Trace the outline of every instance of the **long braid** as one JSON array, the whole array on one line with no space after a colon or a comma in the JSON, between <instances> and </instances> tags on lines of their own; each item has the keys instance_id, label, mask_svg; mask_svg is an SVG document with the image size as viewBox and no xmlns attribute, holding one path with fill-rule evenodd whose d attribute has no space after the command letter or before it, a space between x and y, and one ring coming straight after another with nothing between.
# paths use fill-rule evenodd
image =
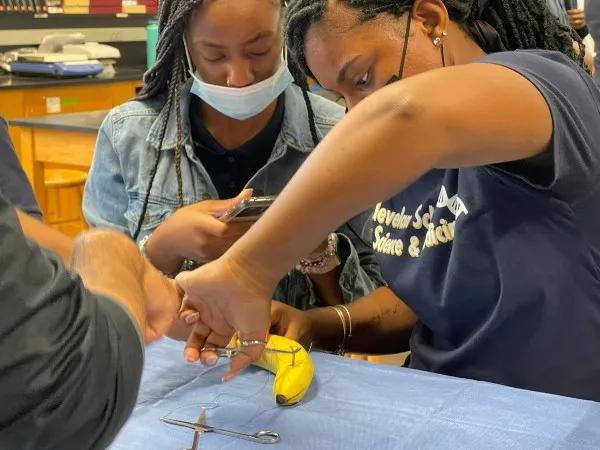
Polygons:
<instances>
[{"instance_id":1,"label":"long braid","mask_svg":"<svg viewBox=\"0 0 600 450\"><path fill-rule=\"evenodd\" d=\"M546 0L496 0L488 2L480 17L479 12L479 2L475 0L444 0L451 19L456 22L480 44L484 45L474 31L474 24L477 19L481 19L488 23L498 34L505 50L529 49L544 49L562 52L584 68L584 48L580 38L574 30L561 24L547 7ZM285 28L286 41L295 64L308 76L313 76L306 62L304 47L305 36L311 25L322 20L331 2L327 0L291 0L288 7ZM361 11L360 20L364 21L372 19L382 12L400 16L412 7L412 0L339 0L340 2ZM578 42L580 49L578 53L573 47L574 42Z\"/></svg>"},{"instance_id":2,"label":"long braid","mask_svg":"<svg viewBox=\"0 0 600 450\"><path fill-rule=\"evenodd\" d=\"M183 65L183 61L179 60L175 65L173 75L179 82L175 94L176 116L176 121L177 127L176 134L175 157L175 167L177 179L178 197L178 204L180 208L184 206L183 191L183 186L181 170L181 166L182 150L184 146L184 141L182 127L181 106L180 108L181 100L181 88L182 78L184 70Z\"/></svg>"},{"instance_id":3,"label":"long braid","mask_svg":"<svg viewBox=\"0 0 600 450\"><path fill-rule=\"evenodd\" d=\"M303 96L307 110L309 124L309 128L312 136L313 144L316 147L319 143L319 139L316 128L315 121L314 113L310 99L308 93L308 86L305 80L305 84L301 88Z\"/></svg>"},{"instance_id":4,"label":"long braid","mask_svg":"<svg viewBox=\"0 0 600 450\"><path fill-rule=\"evenodd\" d=\"M157 44L157 55L155 63L144 75L144 86L138 96L138 100L145 100L160 96L167 92L167 98L164 107L168 113L164 118L160 129L157 152L150 174L150 179L145 193L143 203L133 237L136 241L141 230L148 207L151 189L157 173L162 148L171 112L175 110L176 114L177 136L175 150L175 164L178 187L178 195L179 207L183 206L183 184L181 170L181 159L184 139L182 129L181 106L181 89L186 77L184 57L183 36L186 22L193 10L202 4L202 0L163 0L161 4L159 23L159 40Z\"/></svg>"},{"instance_id":5,"label":"long braid","mask_svg":"<svg viewBox=\"0 0 600 450\"><path fill-rule=\"evenodd\" d=\"M290 71L292 74L295 82L301 89L307 112L309 127L314 146L316 147L320 140L317 132L314 112L311 101L310 102L308 81L306 75L291 61L288 62Z\"/></svg>"},{"instance_id":6,"label":"long braid","mask_svg":"<svg viewBox=\"0 0 600 450\"><path fill-rule=\"evenodd\" d=\"M164 137L166 133L166 126L167 118L163 127L161 127L159 141L161 144L156 150L156 156L150 175L150 179L146 190L142 207L140 213L135 231L132 239L137 240L146 214L151 190L157 171L161 154L161 148ZM174 103L175 95L174 90L175 84L174 75L169 82L168 96L165 107L170 111Z\"/></svg>"}]
</instances>

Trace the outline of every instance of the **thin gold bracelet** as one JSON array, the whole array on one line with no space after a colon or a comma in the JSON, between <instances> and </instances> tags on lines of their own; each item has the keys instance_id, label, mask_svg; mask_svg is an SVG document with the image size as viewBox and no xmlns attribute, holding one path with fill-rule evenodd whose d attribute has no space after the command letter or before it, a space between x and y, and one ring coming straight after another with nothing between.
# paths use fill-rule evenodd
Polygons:
<instances>
[{"instance_id":1,"label":"thin gold bracelet","mask_svg":"<svg viewBox=\"0 0 600 450\"><path fill-rule=\"evenodd\" d=\"M336 307L332 306L328 307L331 308L336 311L342 323L343 331L343 338L342 342L339 347L337 353L340 355L344 355L345 353L346 338L347 334L346 321L344 314Z\"/></svg>"},{"instance_id":2,"label":"thin gold bracelet","mask_svg":"<svg viewBox=\"0 0 600 450\"><path fill-rule=\"evenodd\" d=\"M343 309L346 313L348 317L349 324L348 329L347 341L349 342L352 337L352 319L349 310L345 305L342 304L338 306Z\"/></svg>"}]
</instances>

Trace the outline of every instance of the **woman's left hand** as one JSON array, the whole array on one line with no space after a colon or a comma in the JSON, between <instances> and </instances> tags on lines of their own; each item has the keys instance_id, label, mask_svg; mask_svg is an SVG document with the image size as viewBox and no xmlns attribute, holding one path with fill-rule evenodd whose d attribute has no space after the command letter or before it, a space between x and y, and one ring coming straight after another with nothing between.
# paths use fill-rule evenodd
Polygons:
<instances>
[{"instance_id":1,"label":"woman's left hand","mask_svg":"<svg viewBox=\"0 0 600 450\"><path fill-rule=\"evenodd\" d=\"M307 312L277 301L273 301L271 307L271 324L270 333L287 337L301 344L306 348L309 348L313 342L313 323L310 316Z\"/></svg>"}]
</instances>

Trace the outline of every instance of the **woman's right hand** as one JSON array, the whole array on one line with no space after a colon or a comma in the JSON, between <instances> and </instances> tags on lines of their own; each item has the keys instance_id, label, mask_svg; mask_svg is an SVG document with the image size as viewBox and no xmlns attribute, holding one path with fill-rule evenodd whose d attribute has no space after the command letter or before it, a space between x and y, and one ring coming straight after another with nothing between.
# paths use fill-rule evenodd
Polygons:
<instances>
[{"instance_id":1,"label":"woman's right hand","mask_svg":"<svg viewBox=\"0 0 600 450\"><path fill-rule=\"evenodd\" d=\"M218 218L225 212L252 195L252 189L246 189L235 198L223 200L206 200L179 209L156 229L146 243L146 255L155 266L164 273L177 273L185 259L204 263L217 259L236 241L249 229L253 222L239 222L225 223Z\"/></svg>"}]
</instances>

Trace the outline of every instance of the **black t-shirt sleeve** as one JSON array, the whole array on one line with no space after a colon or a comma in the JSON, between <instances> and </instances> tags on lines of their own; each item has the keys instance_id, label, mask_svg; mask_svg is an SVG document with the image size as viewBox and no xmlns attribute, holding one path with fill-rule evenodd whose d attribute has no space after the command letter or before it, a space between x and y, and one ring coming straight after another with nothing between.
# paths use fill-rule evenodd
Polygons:
<instances>
[{"instance_id":1,"label":"black t-shirt sleeve","mask_svg":"<svg viewBox=\"0 0 600 450\"><path fill-rule=\"evenodd\" d=\"M591 187L595 185L600 175L600 96L600 92L591 77L563 54L556 52L534 50L496 53L482 58L479 62L498 64L516 71L530 81L544 97L552 115L553 125L553 134L550 148L545 152L531 159L496 165L494 168L519 178L535 188L551 190L568 201L574 201L588 194Z\"/></svg>"},{"instance_id":2,"label":"black t-shirt sleeve","mask_svg":"<svg viewBox=\"0 0 600 450\"><path fill-rule=\"evenodd\" d=\"M39 449L87 449L106 448L131 412L136 399L143 365L143 350L136 326L123 308L110 299L95 295L86 290L78 276L66 270L57 256L27 240L22 233L13 208L0 194L0 341L0 396L2 403L0 410L0 448Z\"/></svg>"},{"instance_id":3,"label":"black t-shirt sleeve","mask_svg":"<svg viewBox=\"0 0 600 450\"><path fill-rule=\"evenodd\" d=\"M41 211L34 196L31 186L21 166L17 157L8 131L8 127L6 121L0 117L0 192L4 195L17 207L29 214L41 219L42 215Z\"/></svg>"}]
</instances>

